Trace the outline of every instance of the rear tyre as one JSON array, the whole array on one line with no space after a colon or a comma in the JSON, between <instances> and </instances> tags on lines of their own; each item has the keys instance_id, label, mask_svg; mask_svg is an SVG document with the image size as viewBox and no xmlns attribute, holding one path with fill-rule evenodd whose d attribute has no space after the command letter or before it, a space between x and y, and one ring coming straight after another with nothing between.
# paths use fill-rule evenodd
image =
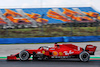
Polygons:
<instances>
[{"instance_id":1,"label":"rear tyre","mask_svg":"<svg viewBox=\"0 0 100 67\"><path fill-rule=\"evenodd\" d=\"M83 52L79 54L79 59L83 62L88 62L90 57L89 53L85 51L83 51Z\"/></svg>"},{"instance_id":2,"label":"rear tyre","mask_svg":"<svg viewBox=\"0 0 100 67\"><path fill-rule=\"evenodd\" d=\"M25 61L29 59L30 58L30 54L26 51L24 50L19 53L19 57L21 61Z\"/></svg>"}]
</instances>

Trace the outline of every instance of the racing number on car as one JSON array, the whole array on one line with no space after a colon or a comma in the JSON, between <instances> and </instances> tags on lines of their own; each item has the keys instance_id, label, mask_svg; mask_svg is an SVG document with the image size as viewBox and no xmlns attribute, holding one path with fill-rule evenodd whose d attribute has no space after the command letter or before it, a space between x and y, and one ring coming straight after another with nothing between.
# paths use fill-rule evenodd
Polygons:
<instances>
[{"instance_id":1,"label":"racing number on car","mask_svg":"<svg viewBox=\"0 0 100 67\"><path fill-rule=\"evenodd\" d=\"M62 52L66 54L64 55L74 54L72 53L75 53L70 50L69 52L67 51Z\"/></svg>"}]
</instances>

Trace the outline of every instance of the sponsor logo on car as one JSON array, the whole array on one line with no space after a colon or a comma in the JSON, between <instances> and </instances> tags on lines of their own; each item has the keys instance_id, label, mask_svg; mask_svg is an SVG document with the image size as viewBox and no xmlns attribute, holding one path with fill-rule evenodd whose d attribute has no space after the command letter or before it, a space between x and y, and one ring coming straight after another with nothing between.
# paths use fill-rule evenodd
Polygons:
<instances>
[{"instance_id":1,"label":"sponsor logo on car","mask_svg":"<svg viewBox=\"0 0 100 67\"><path fill-rule=\"evenodd\" d=\"M62 52L66 54L64 55L69 55L75 53L70 50L69 52L67 51Z\"/></svg>"},{"instance_id":2,"label":"sponsor logo on car","mask_svg":"<svg viewBox=\"0 0 100 67\"><path fill-rule=\"evenodd\" d=\"M43 54L45 54L45 51L42 51Z\"/></svg>"},{"instance_id":3,"label":"sponsor logo on car","mask_svg":"<svg viewBox=\"0 0 100 67\"><path fill-rule=\"evenodd\" d=\"M56 51L54 51L52 52L53 56L57 56L58 54L58 52Z\"/></svg>"},{"instance_id":4,"label":"sponsor logo on car","mask_svg":"<svg viewBox=\"0 0 100 67\"><path fill-rule=\"evenodd\" d=\"M59 55L62 56L64 54L61 52L59 52Z\"/></svg>"}]
</instances>

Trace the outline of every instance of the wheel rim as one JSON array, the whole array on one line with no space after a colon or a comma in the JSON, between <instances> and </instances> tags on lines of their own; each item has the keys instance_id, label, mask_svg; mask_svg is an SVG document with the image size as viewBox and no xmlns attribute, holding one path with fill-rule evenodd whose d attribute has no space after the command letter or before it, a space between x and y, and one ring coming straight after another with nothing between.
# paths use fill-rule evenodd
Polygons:
<instances>
[{"instance_id":1,"label":"wheel rim","mask_svg":"<svg viewBox=\"0 0 100 67\"><path fill-rule=\"evenodd\" d=\"M86 53L82 55L82 59L88 59L88 54Z\"/></svg>"},{"instance_id":2,"label":"wheel rim","mask_svg":"<svg viewBox=\"0 0 100 67\"><path fill-rule=\"evenodd\" d=\"M27 53L23 53L21 56L21 58L25 59L24 58L27 56Z\"/></svg>"}]
</instances>

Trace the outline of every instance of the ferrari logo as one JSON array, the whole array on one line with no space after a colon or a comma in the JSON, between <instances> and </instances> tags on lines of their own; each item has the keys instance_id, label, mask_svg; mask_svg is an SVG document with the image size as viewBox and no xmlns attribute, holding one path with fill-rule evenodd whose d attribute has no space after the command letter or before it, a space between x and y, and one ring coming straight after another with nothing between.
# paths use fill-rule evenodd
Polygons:
<instances>
[{"instance_id":1,"label":"ferrari logo","mask_svg":"<svg viewBox=\"0 0 100 67\"><path fill-rule=\"evenodd\" d=\"M45 54L45 51L42 51L43 54Z\"/></svg>"}]
</instances>

